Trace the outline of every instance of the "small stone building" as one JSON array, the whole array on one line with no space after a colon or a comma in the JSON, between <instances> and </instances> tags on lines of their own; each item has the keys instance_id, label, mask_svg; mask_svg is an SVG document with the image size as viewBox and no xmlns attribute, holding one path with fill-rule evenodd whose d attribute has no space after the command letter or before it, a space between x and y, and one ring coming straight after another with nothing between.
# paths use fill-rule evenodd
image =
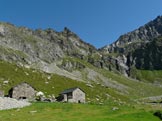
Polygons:
<instances>
[{"instance_id":1,"label":"small stone building","mask_svg":"<svg viewBox=\"0 0 162 121\"><path fill-rule=\"evenodd\" d=\"M71 88L63 91L63 92L60 93L60 95L62 98L62 100L60 101L65 102L80 103L85 103L85 92L81 89L77 87L73 88Z\"/></svg>"},{"instance_id":2,"label":"small stone building","mask_svg":"<svg viewBox=\"0 0 162 121\"><path fill-rule=\"evenodd\" d=\"M34 99L35 97L36 91L32 86L25 82L24 82L22 83L21 83L17 85L9 90L9 97L17 99Z\"/></svg>"}]
</instances>

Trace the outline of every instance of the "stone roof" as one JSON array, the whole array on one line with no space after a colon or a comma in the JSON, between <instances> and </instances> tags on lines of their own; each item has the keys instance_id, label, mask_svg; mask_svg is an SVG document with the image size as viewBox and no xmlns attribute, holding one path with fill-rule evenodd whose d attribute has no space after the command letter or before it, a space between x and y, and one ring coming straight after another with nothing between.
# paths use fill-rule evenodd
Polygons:
<instances>
[{"instance_id":1,"label":"stone roof","mask_svg":"<svg viewBox=\"0 0 162 121\"><path fill-rule=\"evenodd\" d=\"M35 90L36 90L33 86L26 82L22 82L18 84L11 88L12 89L13 89L24 84L26 84L33 88Z\"/></svg>"},{"instance_id":2,"label":"stone roof","mask_svg":"<svg viewBox=\"0 0 162 121\"><path fill-rule=\"evenodd\" d=\"M66 94L72 92L77 89L79 89L85 93L83 90L78 87L73 87L75 88L71 88L67 89L60 93L61 94Z\"/></svg>"}]
</instances>

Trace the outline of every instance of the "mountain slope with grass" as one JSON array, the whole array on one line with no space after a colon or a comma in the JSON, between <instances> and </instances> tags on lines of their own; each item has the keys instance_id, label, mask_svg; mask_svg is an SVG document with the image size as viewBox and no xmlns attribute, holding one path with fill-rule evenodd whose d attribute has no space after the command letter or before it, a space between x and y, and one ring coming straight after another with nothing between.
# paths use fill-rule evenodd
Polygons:
<instances>
[{"instance_id":1,"label":"mountain slope with grass","mask_svg":"<svg viewBox=\"0 0 162 121\"><path fill-rule=\"evenodd\" d=\"M59 93L65 89L77 86L86 91L87 102L94 102L103 103L106 101L116 101L120 102L120 100L125 101L136 101L141 98L157 96L162 95L161 70L161 34L162 17L160 16L153 21L135 31L131 32L124 37L119 39L116 43L121 43L114 45L109 45L114 49L101 48L103 49L98 50L93 46L83 41L73 32L66 28L62 31L58 32L50 28L45 30L38 29L36 30L32 30L25 27L17 27L11 24L0 22L0 78L1 90L5 90L5 94L7 95L9 89L17 84L21 82L27 82L33 86L39 91L43 91L48 96L53 94L58 96ZM127 41L128 37L132 40Z\"/></svg>"},{"instance_id":2,"label":"mountain slope with grass","mask_svg":"<svg viewBox=\"0 0 162 121\"><path fill-rule=\"evenodd\" d=\"M86 93L86 104L53 103L33 102L31 106L20 109L16 109L1 111L0 120L5 121L14 120L18 121L23 119L25 121L29 120L36 121L46 120L49 121L57 120L82 121L82 120L86 121L114 121L118 120L123 121L159 121L161 117L162 85L162 28L162 17L160 16L154 20L134 31L122 36L114 43L98 50L93 46L85 42L67 28L60 32L58 32L50 28L45 30L38 29L36 30L32 30L25 27L17 27L11 24L1 22L0 25L0 92L2 89L7 97L9 89L22 82L27 82L38 91L43 92L47 98L53 97L53 96L57 97L63 90L74 87L80 87Z\"/></svg>"},{"instance_id":3,"label":"mountain slope with grass","mask_svg":"<svg viewBox=\"0 0 162 121\"><path fill-rule=\"evenodd\" d=\"M121 73L125 74L125 75L142 81L143 80L147 81L146 80L150 81L150 79L147 78L149 77L144 77L142 72L146 72L153 71L149 73L155 78L152 78L151 82L157 81L156 77L157 78L159 78L161 73L162 68L161 63L162 65L162 52L161 48L162 42L161 36L162 38L162 16L158 16L157 18L144 25L137 29L133 31L123 35L119 37L119 39L110 45L107 45L99 50L107 56L107 60L112 60L112 58L117 61L113 62L115 68ZM159 75L155 74L154 71L158 71ZM157 79L159 83L161 83L161 79ZM109 64L111 68L111 66L113 65Z\"/></svg>"},{"instance_id":4,"label":"mountain slope with grass","mask_svg":"<svg viewBox=\"0 0 162 121\"><path fill-rule=\"evenodd\" d=\"M148 97L153 96L157 96L161 95L162 91L162 88L156 85L149 84L144 82L139 82L125 77L121 75L115 74L111 72L107 72L102 70L97 70L110 80L105 80L107 84L98 83L93 81L91 82L83 82L75 80L73 80L64 76L61 76L56 74L52 74L46 73L42 71L37 70L18 66L15 64L9 64L11 63L1 61L0 64L0 80L1 90L4 90L6 95L7 95L10 88L22 82L26 82L32 85L37 91L41 91L44 92L47 97L51 97L49 96L52 95L58 96L60 92L61 92L65 89L73 87L79 87L83 89L86 93L86 101L89 102L102 103L111 102L115 100L119 103L132 102L140 98ZM7 84L4 82L8 82Z\"/></svg>"}]
</instances>

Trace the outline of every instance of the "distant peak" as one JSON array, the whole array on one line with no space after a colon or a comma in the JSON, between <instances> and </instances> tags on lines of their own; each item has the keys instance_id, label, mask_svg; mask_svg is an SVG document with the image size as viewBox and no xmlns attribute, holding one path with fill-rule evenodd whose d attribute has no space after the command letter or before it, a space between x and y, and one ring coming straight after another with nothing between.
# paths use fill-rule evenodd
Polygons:
<instances>
[{"instance_id":1,"label":"distant peak","mask_svg":"<svg viewBox=\"0 0 162 121\"><path fill-rule=\"evenodd\" d=\"M160 15L156 18L161 19L162 19L162 15Z\"/></svg>"},{"instance_id":2,"label":"distant peak","mask_svg":"<svg viewBox=\"0 0 162 121\"><path fill-rule=\"evenodd\" d=\"M157 18L153 20L155 23L159 22L157 23L161 22L162 24L162 16L157 16Z\"/></svg>"}]
</instances>

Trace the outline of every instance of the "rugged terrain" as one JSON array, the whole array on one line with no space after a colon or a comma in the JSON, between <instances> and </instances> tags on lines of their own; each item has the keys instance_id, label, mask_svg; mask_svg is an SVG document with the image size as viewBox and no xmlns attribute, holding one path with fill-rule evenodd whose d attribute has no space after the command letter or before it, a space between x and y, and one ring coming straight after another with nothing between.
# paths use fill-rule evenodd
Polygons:
<instances>
[{"instance_id":1,"label":"rugged terrain","mask_svg":"<svg viewBox=\"0 0 162 121\"><path fill-rule=\"evenodd\" d=\"M153 96L158 96L162 94L162 87L161 83L162 79L161 75L162 73L162 52L161 48L162 44L162 17L160 16L154 20L136 30L121 36L116 42L100 49L98 49L82 40L74 33L67 28L60 32L58 32L52 29L40 30L42 29L33 30L23 27L17 27L11 24L0 22L0 81L1 89L5 91L5 95L12 86L23 81L28 82L38 90L45 92L46 95L50 95L54 94L57 95L63 90L70 87L78 86L84 89L87 94L87 101L92 102L97 102L102 103L108 100L115 100L122 103L122 101L137 101L136 99Z\"/></svg>"},{"instance_id":2,"label":"rugged terrain","mask_svg":"<svg viewBox=\"0 0 162 121\"><path fill-rule=\"evenodd\" d=\"M19 101L15 99L9 98L4 98L0 97L0 110L5 110L15 108L23 108L23 107L31 105L29 102L20 100Z\"/></svg>"},{"instance_id":3,"label":"rugged terrain","mask_svg":"<svg viewBox=\"0 0 162 121\"><path fill-rule=\"evenodd\" d=\"M133 31L119 37L119 39L110 45L107 45L99 50L108 55L110 55L116 58L118 65L117 67L116 65L116 69L121 72L128 76L135 77L135 72L133 72L137 69L142 70L161 70L162 68L162 52L161 48L162 42L161 36L162 38L162 16L158 16L157 18L150 22Z\"/></svg>"}]
</instances>

